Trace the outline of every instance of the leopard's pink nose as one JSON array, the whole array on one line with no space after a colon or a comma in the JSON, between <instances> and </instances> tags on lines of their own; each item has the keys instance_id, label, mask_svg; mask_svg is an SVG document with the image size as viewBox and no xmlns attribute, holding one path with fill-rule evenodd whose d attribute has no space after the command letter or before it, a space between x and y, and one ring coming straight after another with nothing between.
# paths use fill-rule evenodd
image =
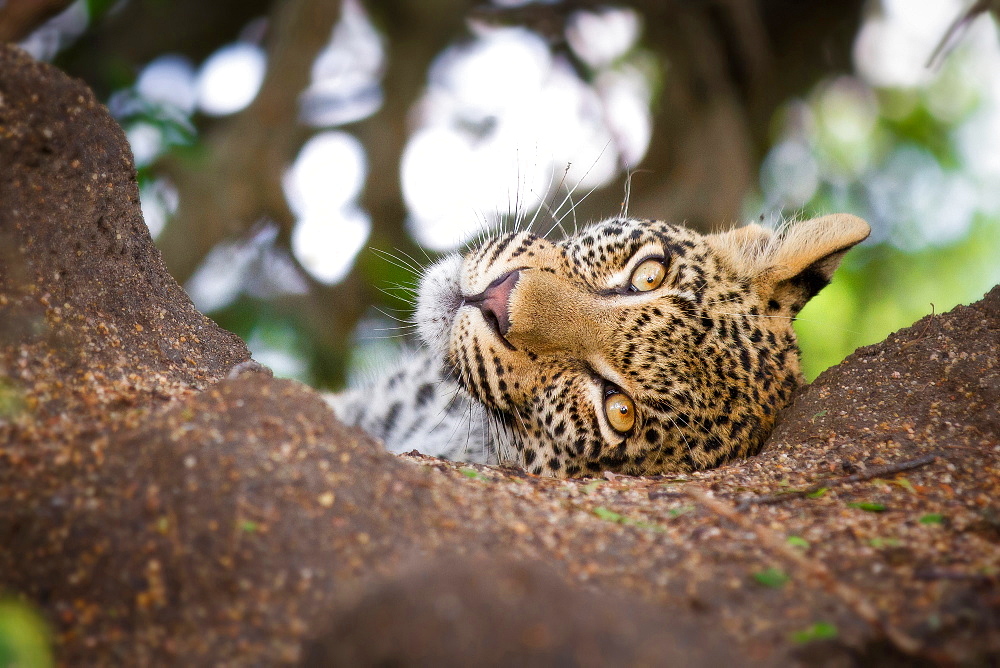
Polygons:
<instances>
[{"instance_id":1,"label":"leopard's pink nose","mask_svg":"<svg viewBox=\"0 0 1000 668\"><path fill-rule=\"evenodd\" d=\"M509 298L520 277L520 270L514 270L493 281L482 293L464 299L464 303L479 307L488 321L495 327L501 336L505 336L510 328Z\"/></svg>"}]
</instances>

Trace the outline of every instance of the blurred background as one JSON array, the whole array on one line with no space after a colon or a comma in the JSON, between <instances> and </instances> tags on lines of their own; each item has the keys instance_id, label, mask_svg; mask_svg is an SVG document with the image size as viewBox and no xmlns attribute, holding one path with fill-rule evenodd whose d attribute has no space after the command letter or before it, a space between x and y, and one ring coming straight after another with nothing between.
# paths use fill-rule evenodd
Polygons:
<instances>
[{"instance_id":1,"label":"blurred background","mask_svg":"<svg viewBox=\"0 0 1000 668\"><path fill-rule=\"evenodd\" d=\"M797 325L809 379L856 349L928 314L975 300L1000 280L1000 44L991 2L964 0L844 0L834 3L769 0L520 1L402 0L0 0L0 40L11 40L90 84L125 129L136 157L144 218L170 269L202 311L247 340L256 358L279 374L331 389L371 372L406 345L412 290L421 265L518 216L533 218L540 233L619 214L627 193L629 214L686 223L701 230L844 211L865 217L873 226L872 238L849 256L832 284L803 311Z\"/></svg>"}]
</instances>

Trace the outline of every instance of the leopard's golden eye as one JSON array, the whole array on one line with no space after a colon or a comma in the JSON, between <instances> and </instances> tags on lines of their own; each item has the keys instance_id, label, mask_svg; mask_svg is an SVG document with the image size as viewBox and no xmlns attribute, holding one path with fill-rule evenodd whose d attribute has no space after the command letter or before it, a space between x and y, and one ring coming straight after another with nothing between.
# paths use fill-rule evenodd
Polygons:
<instances>
[{"instance_id":1,"label":"leopard's golden eye","mask_svg":"<svg viewBox=\"0 0 1000 668\"><path fill-rule=\"evenodd\" d=\"M604 400L604 408L606 417L611 427L617 431L623 433L627 433L631 431L635 424L635 407L634 403L628 396L621 392L612 392L607 395Z\"/></svg>"},{"instance_id":2,"label":"leopard's golden eye","mask_svg":"<svg viewBox=\"0 0 1000 668\"><path fill-rule=\"evenodd\" d=\"M666 276L666 267L664 263L661 259L647 259L638 265L633 272L631 278L631 288L636 291L643 292L652 290L658 288L663 282Z\"/></svg>"}]
</instances>

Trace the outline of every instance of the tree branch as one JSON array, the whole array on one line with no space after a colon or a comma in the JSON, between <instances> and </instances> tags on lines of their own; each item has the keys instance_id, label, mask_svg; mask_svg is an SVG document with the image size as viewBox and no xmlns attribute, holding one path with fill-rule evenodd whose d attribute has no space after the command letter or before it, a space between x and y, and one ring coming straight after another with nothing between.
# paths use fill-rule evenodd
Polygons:
<instances>
[{"instance_id":1,"label":"tree branch","mask_svg":"<svg viewBox=\"0 0 1000 668\"><path fill-rule=\"evenodd\" d=\"M286 236L295 221L285 201L281 180L284 171L293 160L311 130L298 123L298 96L309 84L313 60L329 41L340 12L340 3L334 0L291 0L276 5L271 37L268 47L268 69L258 95L246 110L222 122L205 136L203 149L195 159L170 158L162 165L180 192L179 209L157 241L168 267L179 283L186 281L213 247L224 240L239 237L261 219L275 220Z\"/></svg>"},{"instance_id":2,"label":"tree branch","mask_svg":"<svg viewBox=\"0 0 1000 668\"><path fill-rule=\"evenodd\" d=\"M7 0L6 4L0 5L0 43L13 42L19 42L28 36L46 21L60 13L70 5L72 0Z\"/></svg>"}]
</instances>

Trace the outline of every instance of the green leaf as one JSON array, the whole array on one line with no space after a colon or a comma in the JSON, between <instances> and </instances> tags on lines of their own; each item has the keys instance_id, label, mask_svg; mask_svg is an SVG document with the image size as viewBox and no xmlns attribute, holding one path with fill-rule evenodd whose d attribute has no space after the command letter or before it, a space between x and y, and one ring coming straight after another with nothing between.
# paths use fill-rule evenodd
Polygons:
<instances>
[{"instance_id":1,"label":"green leaf","mask_svg":"<svg viewBox=\"0 0 1000 668\"><path fill-rule=\"evenodd\" d=\"M792 641L799 643L806 643L818 640L831 639L838 637L837 627L831 623L825 622L817 622L809 627L791 634Z\"/></svg>"},{"instance_id":2,"label":"green leaf","mask_svg":"<svg viewBox=\"0 0 1000 668\"><path fill-rule=\"evenodd\" d=\"M599 518L604 520L638 528L659 532L665 531L665 527L656 524L630 518L613 511L602 506L599 506L592 509L593 514Z\"/></svg>"},{"instance_id":3,"label":"green leaf","mask_svg":"<svg viewBox=\"0 0 1000 668\"><path fill-rule=\"evenodd\" d=\"M821 487L807 494L807 498L814 498L812 499L820 498L830 489L826 487Z\"/></svg>"},{"instance_id":4,"label":"green leaf","mask_svg":"<svg viewBox=\"0 0 1000 668\"><path fill-rule=\"evenodd\" d=\"M779 588L783 586L789 581L790 577L782 571L774 567L770 567L764 570L754 573L753 578L757 583L770 588Z\"/></svg>"},{"instance_id":5,"label":"green leaf","mask_svg":"<svg viewBox=\"0 0 1000 668\"><path fill-rule=\"evenodd\" d=\"M259 527L258 523L251 520L244 520L240 525L241 530L248 533L252 533L257 531Z\"/></svg>"},{"instance_id":6,"label":"green leaf","mask_svg":"<svg viewBox=\"0 0 1000 668\"><path fill-rule=\"evenodd\" d=\"M663 532L667 530L661 525L638 520L635 521L627 520L626 523L637 528L644 529L656 532Z\"/></svg>"},{"instance_id":7,"label":"green leaf","mask_svg":"<svg viewBox=\"0 0 1000 668\"><path fill-rule=\"evenodd\" d=\"M828 411L824 409L819 411L813 415L810 421L813 422L817 419L823 417L827 415Z\"/></svg>"},{"instance_id":8,"label":"green leaf","mask_svg":"<svg viewBox=\"0 0 1000 668\"><path fill-rule=\"evenodd\" d=\"M593 512L598 518L614 522L621 523L625 522L625 516L610 510L602 506L598 506L593 509Z\"/></svg>"},{"instance_id":9,"label":"green leaf","mask_svg":"<svg viewBox=\"0 0 1000 668\"><path fill-rule=\"evenodd\" d=\"M680 516L689 512L693 511L695 507L694 505L685 505L677 508L671 509L668 513L672 518Z\"/></svg>"},{"instance_id":10,"label":"green leaf","mask_svg":"<svg viewBox=\"0 0 1000 668\"><path fill-rule=\"evenodd\" d=\"M470 468L460 468L460 473L466 477L473 479L484 480L489 480L489 478L474 469Z\"/></svg>"},{"instance_id":11,"label":"green leaf","mask_svg":"<svg viewBox=\"0 0 1000 668\"><path fill-rule=\"evenodd\" d=\"M35 668L48 668L54 665L49 630L43 618L29 605L18 600L8 598L0 600L0 666L21 666Z\"/></svg>"},{"instance_id":12,"label":"green leaf","mask_svg":"<svg viewBox=\"0 0 1000 668\"><path fill-rule=\"evenodd\" d=\"M919 520L920 523L925 524L942 524L944 521L944 515L937 513L930 513L922 516Z\"/></svg>"},{"instance_id":13,"label":"green leaf","mask_svg":"<svg viewBox=\"0 0 1000 668\"><path fill-rule=\"evenodd\" d=\"M850 507L860 509L869 512L883 512L887 509L883 504L868 502L854 502L846 504Z\"/></svg>"},{"instance_id":14,"label":"green leaf","mask_svg":"<svg viewBox=\"0 0 1000 668\"><path fill-rule=\"evenodd\" d=\"M794 535L787 536L787 543L795 547L799 547L804 549L808 549L810 547L810 543L802 537Z\"/></svg>"},{"instance_id":15,"label":"green leaf","mask_svg":"<svg viewBox=\"0 0 1000 668\"><path fill-rule=\"evenodd\" d=\"M601 480L597 480L589 483L585 485L580 488L580 492L584 494L589 494L595 490L605 482Z\"/></svg>"},{"instance_id":16,"label":"green leaf","mask_svg":"<svg viewBox=\"0 0 1000 668\"><path fill-rule=\"evenodd\" d=\"M916 495L916 490L910 481L906 478L900 478L891 482L893 482L896 485Z\"/></svg>"},{"instance_id":17,"label":"green leaf","mask_svg":"<svg viewBox=\"0 0 1000 668\"><path fill-rule=\"evenodd\" d=\"M901 545L900 539L893 537L888 537L884 538L880 537L874 537L868 541L871 546L876 548L889 547L895 547Z\"/></svg>"},{"instance_id":18,"label":"green leaf","mask_svg":"<svg viewBox=\"0 0 1000 668\"><path fill-rule=\"evenodd\" d=\"M24 393L12 383L4 378L0 378L0 418L14 418L20 413L25 410Z\"/></svg>"}]
</instances>

